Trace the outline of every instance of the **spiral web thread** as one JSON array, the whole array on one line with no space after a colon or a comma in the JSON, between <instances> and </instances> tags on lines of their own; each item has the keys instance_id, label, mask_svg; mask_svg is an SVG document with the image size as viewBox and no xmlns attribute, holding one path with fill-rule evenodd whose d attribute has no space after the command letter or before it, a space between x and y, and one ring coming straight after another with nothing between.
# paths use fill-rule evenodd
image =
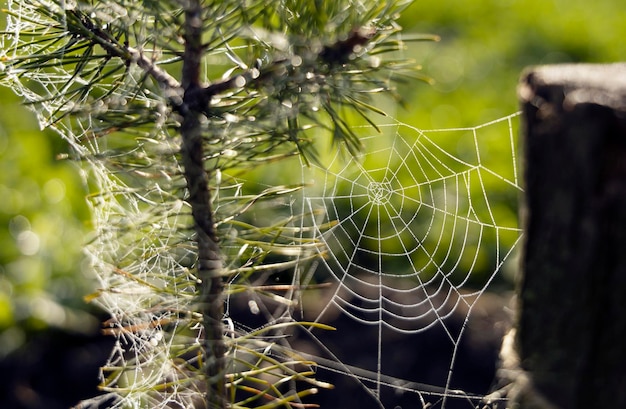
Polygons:
<instances>
[{"instance_id":1,"label":"spiral web thread","mask_svg":"<svg viewBox=\"0 0 626 409\"><path fill-rule=\"evenodd\" d=\"M315 319L322 322L337 309L363 325L378 327L377 352L376 368L355 368L348 362L326 362L331 370L359 379L366 391L378 400L382 387L405 382L385 375L385 363L381 358L385 343L385 333L416 334L438 326L443 330L453 348L448 377L443 385L419 386L406 380L407 388L421 397L424 393L438 396L436 402L444 408L449 398L463 398L471 408L482 398L450 390L450 381L454 368L458 347L475 304L501 272L521 239L521 231L517 226L515 203L521 188L518 176L515 134L518 113L476 127L457 129L421 130L400 122L379 125L384 134L363 138L365 147L361 155L347 160L338 152L323 165L310 169L311 188L304 194L309 213L318 215L311 220L317 236L325 245L327 252L323 256L323 269L334 286L330 300ZM464 322L460 329L448 324L453 315L461 315ZM339 360L331 350L328 354Z\"/></svg>"}]
</instances>

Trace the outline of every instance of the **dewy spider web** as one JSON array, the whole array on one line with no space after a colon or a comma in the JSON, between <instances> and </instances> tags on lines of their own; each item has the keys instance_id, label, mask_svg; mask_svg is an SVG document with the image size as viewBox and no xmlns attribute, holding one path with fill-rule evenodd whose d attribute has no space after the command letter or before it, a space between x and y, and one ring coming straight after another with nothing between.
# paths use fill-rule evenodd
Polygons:
<instances>
[{"instance_id":1,"label":"dewy spider web","mask_svg":"<svg viewBox=\"0 0 626 409\"><path fill-rule=\"evenodd\" d=\"M350 362L333 365L335 370L363 379L364 384L373 385L371 395L380 397L381 386L389 382L381 356L385 347L385 333L421 333L436 326L443 330L452 347L448 377L438 390L441 406L445 408L447 398L462 396L472 402L468 396L449 391L457 350L473 307L509 259L521 236L515 211L515 201L521 189L518 178L514 130L518 118L517 113L477 127L423 131L398 121L379 126L388 137L378 135L364 138L364 152L353 159L337 153L321 166L313 166L307 178L311 185L304 198L310 214L316 215L312 222L317 238L325 244L323 263L329 280L335 284L330 301L315 319L323 323L330 310L336 309L360 323L378 327L376 368L370 368L369 375L359 376L349 368ZM464 324L458 328L448 323L454 314L463 316ZM413 392L426 392L418 387Z\"/></svg>"},{"instance_id":2,"label":"dewy spider web","mask_svg":"<svg viewBox=\"0 0 626 409\"><path fill-rule=\"evenodd\" d=\"M359 380L381 408L383 387L410 392L421 398L427 394L439 394L442 408L451 397L473 398L450 390L458 349L474 306L496 276L520 239L514 212L509 209L519 191L512 129L516 115L474 128L422 131L397 121L379 125L384 135L363 138L364 148L360 157L347 158L338 153L320 167L304 168L306 189L302 214L316 215L299 232L313 231L315 238L325 245L321 270L302 280L295 274L294 285L310 279L335 283L328 306L314 315L313 320L324 323L334 308L376 332L371 339L367 333L358 336L361 343L376 343L374 366L340 356L329 343L323 344L325 357L313 357L321 366ZM190 220L177 154L180 141L169 133L168 113L157 84L147 81L143 70L113 58L81 60L83 47L65 55L85 62L77 72L54 62L34 70L8 70L7 77L17 93L32 103L42 126L51 126L74 147L93 188L90 200L94 217L95 238L86 248L101 284L97 301L111 314L108 331L119 337L105 370L112 375L103 387L114 400L108 407L135 407L139 403L153 407L191 406L204 393L189 382L195 368L188 356L199 348L198 316L187 312L194 301L197 279L192 275L194 254L191 248ZM453 348L448 365L450 375L432 387L406 381L390 371L383 355L389 341L386 335L423 333L440 328ZM58 44L53 30L63 30L66 24L40 24L41 12L23 2L11 2L21 11L7 30L16 34L2 39L28 55L56 44L64 47L84 40L84 36L65 36ZM121 118L135 124L134 138L117 138L110 125ZM223 237L226 257L231 244L234 261L246 255L232 228L233 238ZM219 201L215 211L228 213L225 196L229 189L215 181ZM53 37L51 44L19 38L19 32L32 32ZM231 184L234 207L243 200L244 181ZM85 96L92 86L107 99L88 106ZM111 22L133 13L112 7L106 21ZM284 309L262 325L289 319L290 310ZM134 33L147 58L150 50L142 32ZM24 75L37 86L40 94L19 83ZM301 220L291 203L284 203L293 220ZM273 354L274 338L264 344L263 353ZM450 324L455 313L465 319L460 327ZM70 16L75 4L69 1L61 16ZM152 15L147 15L140 26L151 28ZM53 10L67 3L43 2ZM250 263L258 254L250 251ZM169 19L172 13L157 13ZM154 385L169 385L164 390Z\"/></svg>"}]
</instances>

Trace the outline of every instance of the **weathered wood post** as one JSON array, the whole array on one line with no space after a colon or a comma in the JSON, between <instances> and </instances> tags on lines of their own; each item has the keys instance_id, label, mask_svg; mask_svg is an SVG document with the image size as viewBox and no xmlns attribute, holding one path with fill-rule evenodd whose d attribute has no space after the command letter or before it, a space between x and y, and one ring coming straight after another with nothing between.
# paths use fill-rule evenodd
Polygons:
<instances>
[{"instance_id":1,"label":"weathered wood post","mask_svg":"<svg viewBox=\"0 0 626 409\"><path fill-rule=\"evenodd\" d=\"M530 69L522 77L519 90L524 119L522 134L525 157L525 194L522 204L522 221L525 231L520 280L518 284L518 306L515 328L505 341L503 349L504 374L512 381L507 407L532 408L626 408L626 64L605 65L555 65Z\"/></svg>"},{"instance_id":2,"label":"weathered wood post","mask_svg":"<svg viewBox=\"0 0 626 409\"><path fill-rule=\"evenodd\" d=\"M503 349L503 375L511 381L508 407L533 408L626 408L626 64L606 65L558 65L533 68L523 75L519 90L523 113L523 130L525 193L522 205L522 219L525 235L518 292L518 306L515 327L506 340Z\"/></svg>"}]
</instances>

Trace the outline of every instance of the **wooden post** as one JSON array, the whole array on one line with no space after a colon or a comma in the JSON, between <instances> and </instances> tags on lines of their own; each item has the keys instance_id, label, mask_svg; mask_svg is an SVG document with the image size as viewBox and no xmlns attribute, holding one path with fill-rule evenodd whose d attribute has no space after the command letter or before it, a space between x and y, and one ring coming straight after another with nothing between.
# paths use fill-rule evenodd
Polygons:
<instances>
[{"instance_id":1,"label":"wooden post","mask_svg":"<svg viewBox=\"0 0 626 409\"><path fill-rule=\"evenodd\" d=\"M626 64L605 65L555 65L530 69L522 76L519 91L524 116L522 135L525 152L525 194L522 204L522 219L525 235L518 292L518 307L515 328L508 341L513 351L503 349L504 372L515 385L508 407L533 408L626 408ZM518 366L517 371L510 371L512 362Z\"/></svg>"}]
</instances>

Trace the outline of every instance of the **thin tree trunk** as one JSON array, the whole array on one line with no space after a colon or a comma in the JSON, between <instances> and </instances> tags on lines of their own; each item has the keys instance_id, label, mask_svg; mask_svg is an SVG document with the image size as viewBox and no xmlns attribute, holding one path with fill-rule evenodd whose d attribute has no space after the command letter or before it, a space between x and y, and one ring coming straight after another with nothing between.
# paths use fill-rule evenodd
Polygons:
<instances>
[{"instance_id":1,"label":"thin tree trunk","mask_svg":"<svg viewBox=\"0 0 626 409\"><path fill-rule=\"evenodd\" d=\"M199 308L203 315L207 387L207 407L212 408L227 408L224 372L224 360L225 348L222 323L223 309L223 298L222 263L214 225L208 174L204 167L202 137L202 129L198 109L201 105L197 99L200 94L200 65L203 51L202 40L202 8L198 0L192 0L187 3L185 14L185 50L182 75L182 85L184 89L184 97L180 112L183 117L181 126L182 144L182 159L188 190L188 202L191 206L196 236L198 256L197 264L198 276L201 281L199 296Z\"/></svg>"}]
</instances>

